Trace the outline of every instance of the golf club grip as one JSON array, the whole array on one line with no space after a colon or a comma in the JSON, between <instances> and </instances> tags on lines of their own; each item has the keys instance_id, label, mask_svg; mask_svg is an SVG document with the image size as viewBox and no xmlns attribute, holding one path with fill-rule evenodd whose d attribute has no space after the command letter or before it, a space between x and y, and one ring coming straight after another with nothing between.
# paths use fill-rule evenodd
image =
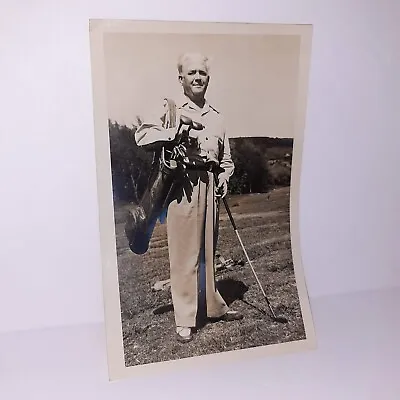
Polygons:
<instances>
[{"instance_id":1,"label":"golf club grip","mask_svg":"<svg viewBox=\"0 0 400 400\"><path fill-rule=\"evenodd\" d=\"M235 231L237 230L235 223L232 216L228 205L227 202L226 198L225 197L221 200L223 200L224 204L230 220Z\"/></svg>"}]
</instances>

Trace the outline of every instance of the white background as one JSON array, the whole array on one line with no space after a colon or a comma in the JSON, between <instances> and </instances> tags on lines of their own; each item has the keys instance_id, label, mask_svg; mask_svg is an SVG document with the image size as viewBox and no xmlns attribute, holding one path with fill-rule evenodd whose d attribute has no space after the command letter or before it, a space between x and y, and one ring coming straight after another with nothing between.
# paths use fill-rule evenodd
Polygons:
<instances>
[{"instance_id":1,"label":"white background","mask_svg":"<svg viewBox=\"0 0 400 400\"><path fill-rule=\"evenodd\" d=\"M1 185L0 310L0 398L59 399L106 399L142 397L193 398L238 398L396 399L395 390L400 390L393 371L400 370L397 338L400 332L398 305L400 281L400 186L398 174L400 83L399 31L400 3L394 0L335 1L331 0L229 1L85 1L10 1L1 1L0 24L1 123L0 162ZM91 78L88 25L88 18L105 18L250 22L307 23L314 24L312 57L303 161L300 216L303 263L320 346L316 352L273 358L227 366L224 370L190 371L165 377L141 378L108 384L106 369L95 169ZM226 379L233 377L234 383L228 386ZM28 383L19 385L20 378Z\"/></svg>"}]
</instances>

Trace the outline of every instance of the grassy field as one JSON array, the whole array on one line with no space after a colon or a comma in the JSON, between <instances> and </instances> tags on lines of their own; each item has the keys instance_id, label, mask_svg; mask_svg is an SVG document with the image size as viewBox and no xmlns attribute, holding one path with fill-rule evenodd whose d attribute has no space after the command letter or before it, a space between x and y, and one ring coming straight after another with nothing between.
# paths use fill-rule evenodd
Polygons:
<instances>
[{"instance_id":1,"label":"grassy field","mask_svg":"<svg viewBox=\"0 0 400 400\"><path fill-rule=\"evenodd\" d=\"M204 326L196 334L192 342L185 344L176 342L173 310L170 289L155 291L151 287L158 281L169 279L169 270L166 225L157 225L148 252L142 256L137 256L130 251L123 231L125 210L121 204L115 208L122 322L126 365L130 366L266 345L304 339L305 334L294 275L290 241L289 212L289 187L272 190L269 194L238 195L227 198L240 235L259 278L275 310L289 319L287 324L275 323L270 317L268 307L248 264L224 209L221 210L218 252L225 258L233 261L232 267L219 270L217 276L218 284L221 294L232 308L243 312L244 320L229 322L215 322Z\"/></svg>"}]
</instances>

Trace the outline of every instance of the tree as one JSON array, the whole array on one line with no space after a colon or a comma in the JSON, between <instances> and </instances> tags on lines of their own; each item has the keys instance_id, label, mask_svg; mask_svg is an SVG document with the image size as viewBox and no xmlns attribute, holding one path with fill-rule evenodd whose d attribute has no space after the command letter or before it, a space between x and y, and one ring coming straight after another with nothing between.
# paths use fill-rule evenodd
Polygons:
<instances>
[{"instance_id":1,"label":"tree","mask_svg":"<svg viewBox=\"0 0 400 400\"><path fill-rule=\"evenodd\" d=\"M276 186L286 186L290 184L291 167L290 169L293 140L289 138L248 137L246 138L234 138L230 139L231 152L233 161L235 165L235 170L234 174L231 178L228 188L230 194L256 193L265 192Z\"/></svg>"},{"instance_id":2,"label":"tree","mask_svg":"<svg viewBox=\"0 0 400 400\"><path fill-rule=\"evenodd\" d=\"M118 123L109 121L110 150L114 192L115 197L119 200L128 201L137 203L143 194L147 183L151 165L152 155L144 151L137 146L134 137L136 129L135 125L131 128L124 125L119 125Z\"/></svg>"},{"instance_id":3,"label":"tree","mask_svg":"<svg viewBox=\"0 0 400 400\"><path fill-rule=\"evenodd\" d=\"M237 140L232 140L231 151L233 161L235 165L235 170L234 174L231 178L229 188L231 193L238 193L236 194L259 192L265 191L268 186L269 180L268 168L267 167L265 157L262 151L249 137L245 139Z\"/></svg>"}]
</instances>

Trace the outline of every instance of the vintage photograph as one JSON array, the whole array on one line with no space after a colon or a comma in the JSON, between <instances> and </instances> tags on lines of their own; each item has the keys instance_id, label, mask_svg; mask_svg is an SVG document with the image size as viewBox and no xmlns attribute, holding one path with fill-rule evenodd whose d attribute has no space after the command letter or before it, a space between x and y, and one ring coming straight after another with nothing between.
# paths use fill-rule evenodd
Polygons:
<instances>
[{"instance_id":1,"label":"vintage photograph","mask_svg":"<svg viewBox=\"0 0 400 400\"><path fill-rule=\"evenodd\" d=\"M91 20L91 41L97 173L98 177L104 296L110 377L123 377L138 367L231 354L241 355L258 349L274 355L281 346L283 352L315 347L315 337L301 256L298 222L298 206L307 93L308 69L311 45L311 26L304 25L240 24Z\"/></svg>"}]
</instances>

